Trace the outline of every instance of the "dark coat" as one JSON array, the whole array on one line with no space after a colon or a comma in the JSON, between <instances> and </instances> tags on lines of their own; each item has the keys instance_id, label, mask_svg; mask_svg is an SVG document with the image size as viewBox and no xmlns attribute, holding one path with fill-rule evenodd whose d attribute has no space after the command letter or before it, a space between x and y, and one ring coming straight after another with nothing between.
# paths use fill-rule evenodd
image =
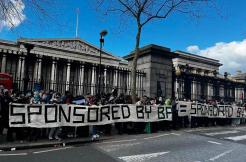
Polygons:
<instances>
[{"instance_id":1,"label":"dark coat","mask_svg":"<svg viewBox=\"0 0 246 162\"><path fill-rule=\"evenodd\" d=\"M4 95L1 100L1 104L2 112L1 111L3 121L4 127L7 127L8 129L9 125L9 103L13 102L12 98L8 95Z\"/></svg>"}]
</instances>

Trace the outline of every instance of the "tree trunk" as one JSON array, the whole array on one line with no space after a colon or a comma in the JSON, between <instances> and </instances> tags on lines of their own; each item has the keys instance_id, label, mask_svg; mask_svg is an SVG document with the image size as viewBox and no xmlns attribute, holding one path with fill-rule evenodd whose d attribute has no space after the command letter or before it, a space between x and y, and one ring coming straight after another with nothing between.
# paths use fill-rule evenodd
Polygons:
<instances>
[{"instance_id":1,"label":"tree trunk","mask_svg":"<svg viewBox=\"0 0 246 162\"><path fill-rule=\"evenodd\" d=\"M137 62L139 54L140 53L139 48L141 33L141 27L142 26L138 25L138 29L136 37L136 39L135 52L132 64L131 77L132 75L131 80L131 92L132 102L135 103L136 103L136 96L137 98L136 89L136 78L137 66Z\"/></svg>"}]
</instances>

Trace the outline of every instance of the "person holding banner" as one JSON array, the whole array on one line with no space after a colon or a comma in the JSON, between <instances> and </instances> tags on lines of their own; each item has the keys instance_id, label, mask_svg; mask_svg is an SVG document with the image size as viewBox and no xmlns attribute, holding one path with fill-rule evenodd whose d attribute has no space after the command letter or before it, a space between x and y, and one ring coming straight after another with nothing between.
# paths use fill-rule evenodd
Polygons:
<instances>
[{"instance_id":1,"label":"person holding banner","mask_svg":"<svg viewBox=\"0 0 246 162\"><path fill-rule=\"evenodd\" d=\"M3 121L3 116L2 112L3 108L2 103L3 105L3 88L1 84L0 86L0 136L2 133L4 128Z\"/></svg>"},{"instance_id":2,"label":"person holding banner","mask_svg":"<svg viewBox=\"0 0 246 162\"><path fill-rule=\"evenodd\" d=\"M179 129L178 128L178 115L177 104L176 100L172 100L172 104L171 102L172 106L172 128L175 130Z\"/></svg>"},{"instance_id":3,"label":"person holding banner","mask_svg":"<svg viewBox=\"0 0 246 162\"><path fill-rule=\"evenodd\" d=\"M178 119L179 127L182 128L187 128L189 124L189 123L193 123L191 122L189 122L189 116L185 115L183 116L179 116ZM185 98L183 101L183 102L187 102ZM189 99L188 102L191 102Z\"/></svg>"},{"instance_id":4,"label":"person holding banner","mask_svg":"<svg viewBox=\"0 0 246 162\"><path fill-rule=\"evenodd\" d=\"M37 141L39 135L40 137L41 133L41 129L37 128L30 128L29 138L29 142L30 141L34 140ZM35 91L33 97L31 97L30 102L30 104L41 104L41 99L40 95L38 91Z\"/></svg>"},{"instance_id":5,"label":"person holding banner","mask_svg":"<svg viewBox=\"0 0 246 162\"><path fill-rule=\"evenodd\" d=\"M49 134L49 140L53 140L55 138L57 140L61 140L61 137L60 139L59 135L61 131L61 128L59 127L53 127L55 128L51 128ZM62 103L61 94L57 92L58 93L54 93L52 97L50 102L54 104L60 104Z\"/></svg>"},{"instance_id":6,"label":"person holding banner","mask_svg":"<svg viewBox=\"0 0 246 162\"><path fill-rule=\"evenodd\" d=\"M165 121L161 121L157 122L150 122L146 123L146 126L150 125L149 126L150 131L147 131L147 133L154 133L159 131L160 130L160 126L162 125L159 125ZM160 102L156 102L158 101L154 98L150 98L149 103L148 101L147 105L151 105L155 106L160 105L164 105ZM158 99L162 101L162 97L161 97Z\"/></svg>"},{"instance_id":7,"label":"person holding banner","mask_svg":"<svg viewBox=\"0 0 246 162\"><path fill-rule=\"evenodd\" d=\"M87 108L89 109L93 107L97 107L96 103L97 101L95 97L90 95L88 95L87 98L87 102L89 107ZM91 133L92 135L91 140L93 141L99 138L100 137L97 131L98 131L97 126L93 125L91 128Z\"/></svg>"},{"instance_id":8,"label":"person holding banner","mask_svg":"<svg viewBox=\"0 0 246 162\"><path fill-rule=\"evenodd\" d=\"M165 129L165 130L169 131L171 128L171 122L169 121L163 121ZM170 106L170 108L172 104L171 99L167 98L165 101L164 105L166 106Z\"/></svg>"},{"instance_id":9,"label":"person holding banner","mask_svg":"<svg viewBox=\"0 0 246 162\"><path fill-rule=\"evenodd\" d=\"M61 135L62 133L62 137L69 137L69 138L77 135L75 134L77 133L74 133L76 129L75 127L63 127L62 131ZM65 95L63 95L61 99L63 104L72 104L73 99L73 95L68 91L65 91ZM79 105L79 102L78 103Z\"/></svg>"},{"instance_id":10,"label":"person holding banner","mask_svg":"<svg viewBox=\"0 0 246 162\"><path fill-rule=\"evenodd\" d=\"M145 125L145 123L143 122L135 122L133 123L134 125L134 133L144 133ZM144 96L139 99L138 100L136 103L136 105L140 106L141 105L146 105L147 100L147 96Z\"/></svg>"},{"instance_id":11,"label":"person holding banner","mask_svg":"<svg viewBox=\"0 0 246 162\"><path fill-rule=\"evenodd\" d=\"M12 101L13 103L13 101L10 95L8 90L6 89L4 89L2 98L1 102L2 100L1 105L2 111L3 127L7 129L8 129L7 132L7 141L13 141L13 132L14 128L9 127L9 105Z\"/></svg>"},{"instance_id":12,"label":"person holding banner","mask_svg":"<svg viewBox=\"0 0 246 162\"><path fill-rule=\"evenodd\" d=\"M120 123L115 123L115 126L117 130L119 135L121 135L123 132L124 127L125 129L125 123L119 122ZM120 94L120 96L115 100L115 104L125 104L125 101L124 94Z\"/></svg>"}]
</instances>

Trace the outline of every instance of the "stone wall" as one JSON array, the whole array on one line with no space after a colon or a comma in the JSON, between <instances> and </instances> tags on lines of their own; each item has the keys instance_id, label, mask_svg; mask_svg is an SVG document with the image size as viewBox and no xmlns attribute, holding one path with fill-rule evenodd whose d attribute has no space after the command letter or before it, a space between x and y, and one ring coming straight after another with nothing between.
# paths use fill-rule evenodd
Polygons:
<instances>
[{"instance_id":1,"label":"stone wall","mask_svg":"<svg viewBox=\"0 0 246 162\"><path fill-rule=\"evenodd\" d=\"M144 48L144 54L140 54L137 64L137 70L145 71L143 72L147 74L146 75L143 82L143 89L145 90L144 95L151 97L163 96L163 97L167 98L171 98L172 96L172 66L173 68L172 59L175 56L177 56L168 50L155 45L149 45L151 46L143 47L142 49ZM130 67L132 64L132 58L127 56L125 57L129 62Z\"/></svg>"}]
</instances>

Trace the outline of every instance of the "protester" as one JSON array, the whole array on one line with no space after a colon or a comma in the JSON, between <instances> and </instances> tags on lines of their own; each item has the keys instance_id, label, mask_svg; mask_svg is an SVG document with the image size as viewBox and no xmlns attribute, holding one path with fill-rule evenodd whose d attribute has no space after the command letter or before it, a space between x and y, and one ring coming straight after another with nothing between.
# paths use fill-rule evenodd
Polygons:
<instances>
[{"instance_id":1,"label":"protester","mask_svg":"<svg viewBox=\"0 0 246 162\"><path fill-rule=\"evenodd\" d=\"M33 141L31 140L37 141L39 136L41 135L41 129L37 128L29 128L29 141ZM37 91L35 91L34 94L30 99L30 104L41 104L41 100L40 93Z\"/></svg>"},{"instance_id":2,"label":"protester","mask_svg":"<svg viewBox=\"0 0 246 162\"><path fill-rule=\"evenodd\" d=\"M176 99L174 100L172 100L172 129L177 130L178 128L178 112Z\"/></svg>"},{"instance_id":3,"label":"protester","mask_svg":"<svg viewBox=\"0 0 246 162\"><path fill-rule=\"evenodd\" d=\"M87 98L88 105L89 107L88 108L96 107L97 106L96 103L97 102L95 97L90 95L88 95ZM97 126L96 125L91 127L91 132L92 138L90 139L94 140L98 139L100 136L99 137Z\"/></svg>"},{"instance_id":4,"label":"protester","mask_svg":"<svg viewBox=\"0 0 246 162\"><path fill-rule=\"evenodd\" d=\"M134 132L132 133L144 133L145 128L145 124L147 123L141 122L135 122L133 123L134 125ZM144 96L139 99L138 97L136 104L138 106L142 106L146 105L148 97L147 99L147 96Z\"/></svg>"},{"instance_id":5,"label":"protester","mask_svg":"<svg viewBox=\"0 0 246 162\"><path fill-rule=\"evenodd\" d=\"M117 130L119 135L123 134L124 130L123 129L125 128L125 124L121 122L117 122L119 123L115 123L115 126ZM120 95L117 99L116 97L115 104L125 104L125 100L123 92L121 95L120 93Z\"/></svg>"},{"instance_id":6,"label":"protester","mask_svg":"<svg viewBox=\"0 0 246 162\"><path fill-rule=\"evenodd\" d=\"M13 101L9 93L8 89L4 89L3 91L3 95L1 100L2 116L3 124L4 128L8 129L7 132L7 141L13 141L13 131L14 129L10 127L9 126L9 104Z\"/></svg>"},{"instance_id":7,"label":"protester","mask_svg":"<svg viewBox=\"0 0 246 162\"><path fill-rule=\"evenodd\" d=\"M0 136L2 133L4 128L4 124L2 123L4 123L3 116L3 92L4 88L1 84L0 87Z\"/></svg>"},{"instance_id":8,"label":"protester","mask_svg":"<svg viewBox=\"0 0 246 162\"><path fill-rule=\"evenodd\" d=\"M42 137L52 140L53 139L61 140L61 138L76 137L78 132L82 132L88 136L89 130L89 126L79 127L58 127L50 128L48 133L45 131L49 129L41 128L9 128L9 104L12 102L26 104L72 104L89 106L89 108L99 106L110 104L133 104L131 100L131 96L122 94L118 95L117 87L113 88L112 93L98 95L94 96L89 94L86 96L81 96L81 95L73 97L71 92L66 91L64 95L58 92L52 90L28 91L26 93L14 91L10 95L9 91L0 86L0 132L2 134L3 128L7 129L7 141L13 141L13 132L15 132L18 140L22 140L26 138L29 140L37 140ZM177 101L169 99L170 98L165 99L161 97L155 98L150 98L146 96L137 99L136 105L141 106L151 105L154 106L163 105L172 107L172 121L166 121L166 120L155 122L127 122L111 124L107 124L102 126L91 126L92 130L91 129L92 140L98 139L102 133L109 135L111 134L113 126L114 125L118 134L146 133L170 130L171 128L176 129L186 127L191 123L191 127L214 125L231 124L238 125L245 121L239 118L235 119L225 118L224 119L204 117L196 117L192 116L190 122L188 116L178 117ZM185 102L189 102L212 105L216 107L222 105L227 104L222 100L217 101L215 100L205 100L193 101L185 100ZM239 104L231 103L226 103L236 106L246 106L243 102Z\"/></svg>"},{"instance_id":9,"label":"protester","mask_svg":"<svg viewBox=\"0 0 246 162\"><path fill-rule=\"evenodd\" d=\"M55 138L57 140L61 140L61 138L59 136L61 132L61 127L53 127L55 128L51 128L49 134L49 140L53 140ZM50 101L50 103L55 104L61 104L62 102L61 95L58 91L57 93L54 93Z\"/></svg>"}]
</instances>

